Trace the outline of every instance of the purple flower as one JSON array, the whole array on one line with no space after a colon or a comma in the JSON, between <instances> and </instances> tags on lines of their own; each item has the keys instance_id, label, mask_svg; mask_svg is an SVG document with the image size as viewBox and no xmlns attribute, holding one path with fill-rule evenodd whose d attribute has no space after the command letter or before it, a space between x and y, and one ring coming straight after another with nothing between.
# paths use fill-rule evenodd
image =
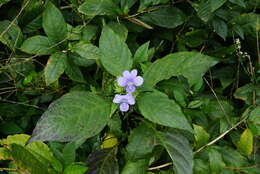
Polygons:
<instances>
[{"instance_id":1,"label":"purple flower","mask_svg":"<svg viewBox=\"0 0 260 174\"><path fill-rule=\"evenodd\" d=\"M129 105L134 105L135 103L135 99L132 95L132 94L121 95L117 94L116 94L113 100L114 103L120 104L120 110L123 112L127 112L129 109Z\"/></svg>"},{"instance_id":2,"label":"purple flower","mask_svg":"<svg viewBox=\"0 0 260 174\"><path fill-rule=\"evenodd\" d=\"M142 85L144 80L143 79L141 76L137 76L137 70L135 69L130 72L128 71L127 70L123 72L123 76L118 78L117 81L119 85L120 86L125 87L125 90L129 93L131 93L135 91L137 86L141 86Z\"/></svg>"}]
</instances>

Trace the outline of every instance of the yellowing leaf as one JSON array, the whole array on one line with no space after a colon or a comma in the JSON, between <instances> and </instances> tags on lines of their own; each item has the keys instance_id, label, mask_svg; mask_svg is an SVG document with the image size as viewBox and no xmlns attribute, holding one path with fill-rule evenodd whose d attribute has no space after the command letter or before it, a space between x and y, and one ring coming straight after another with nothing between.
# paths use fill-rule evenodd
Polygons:
<instances>
[{"instance_id":1,"label":"yellowing leaf","mask_svg":"<svg viewBox=\"0 0 260 174\"><path fill-rule=\"evenodd\" d=\"M16 135L11 135L6 138L7 139L0 140L0 144L5 145L17 144L21 145L25 145L26 141L28 140L30 136L25 134L14 134Z\"/></svg>"},{"instance_id":2,"label":"yellowing leaf","mask_svg":"<svg viewBox=\"0 0 260 174\"><path fill-rule=\"evenodd\" d=\"M9 150L5 148L1 147L0 150L0 160L11 160L11 158Z\"/></svg>"},{"instance_id":3,"label":"yellowing leaf","mask_svg":"<svg viewBox=\"0 0 260 174\"><path fill-rule=\"evenodd\" d=\"M101 146L102 149L109 148L111 148L117 145L118 143L118 139L112 134L108 134L105 138Z\"/></svg>"},{"instance_id":4,"label":"yellowing leaf","mask_svg":"<svg viewBox=\"0 0 260 174\"><path fill-rule=\"evenodd\" d=\"M237 146L238 146L238 150L247 155L251 154L253 150L253 136L251 131L249 130L251 129L246 129L242 134L240 137L240 139Z\"/></svg>"},{"instance_id":5,"label":"yellowing leaf","mask_svg":"<svg viewBox=\"0 0 260 174\"><path fill-rule=\"evenodd\" d=\"M194 133L196 141L196 148L198 148L206 144L207 142L208 144L209 137L210 137L208 133L206 132L204 128L198 125L194 124L193 125L194 129Z\"/></svg>"}]
</instances>

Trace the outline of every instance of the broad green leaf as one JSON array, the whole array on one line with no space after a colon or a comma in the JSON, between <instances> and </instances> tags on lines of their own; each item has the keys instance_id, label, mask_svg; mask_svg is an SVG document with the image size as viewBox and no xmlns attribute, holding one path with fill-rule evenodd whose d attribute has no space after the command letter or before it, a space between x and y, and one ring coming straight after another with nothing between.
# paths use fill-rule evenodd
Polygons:
<instances>
[{"instance_id":1,"label":"broad green leaf","mask_svg":"<svg viewBox=\"0 0 260 174\"><path fill-rule=\"evenodd\" d=\"M26 33L31 33L36 31L42 27L42 14L39 15L39 16L35 18L29 23L23 27L23 32Z\"/></svg>"},{"instance_id":2,"label":"broad green leaf","mask_svg":"<svg viewBox=\"0 0 260 174\"><path fill-rule=\"evenodd\" d=\"M173 162L173 168L176 174L192 174L193 159L192 150L192 149L187 138L182 135L176 131L166 131L164 132L156 132L156 136L157 136L159 140L161 145L166 149Z\"/></svg>"},{"instance_id":3,"label":"broad green leaf","mask_svg":"<svg viewBox=\"0 0 260 174\"><path fill-rule=\"evenodd\" d=\"M47 145L41 142L33 142L29 144L25 147L25 148L33 154L40 162L53 167L56 171L61 172L62 170L62 164L55 158Z\"/></svg>"},{"instance_id":4,"label":"broad green leaf","mask_svg":"<svg viewBox=\"0 0 260 174\"><path fill-rule=\"evenodd\" d=\"M228 32L228 27L224 20L218 19L217 18L212 21L213 27L216 33L225 40L226 40L226 39Z\"/></svg>"},{"instance_id":5,"label":"broad green leaf","mask_svg":"<svg viewBox=\"0 0 260 174\"><path fill-rule=\"evenodd\" d=\"M102 149L102 150L91 153L89 157L88 158L86 166L89 168L87 172L84 174L119 174L119 171L117 162L116 153L117 149L115 148L111 148L113 149Z\"/></svg>"},{"instance_id":6,"label":"broad green leaf","mask_svg":"<svg viewBox=\"0 0 260 174\"><path fill-rule=\"evenodd\" d=\"M242 156L237 150L225 147L221 148L220 149L220 150L223 160L226 164L226 165L231 167L236 168L242 167L247 165L247 161L246 157Z\"/></svg>"},{"instance_id":7,"label":"broad green leaf","mask_svg":"<svg viewBox=\"0 0 260 174\"><path fill-rule=\"evenodd\" d=\"M121 173L122 174L147 174L146 172L148 165L148 163L146 159L142 159L144 160L133 161L135 162L129 161L128 160Z\"/></svg>"},{"instance_id":8,"label":"broad green leaf","mask_svg":"<svg viewBox=\"0 0 260 174\"><path fill-rule=\"evenodd\" d=\"M207 22L208 22L213 15L214 13L211 12L211 4L209 0L205 0L207 1L200 1L200 3L198 4L194 2L193 4L192 2L192 5L195 9L197 11L197 15L199 16L202 21Z\"/></svg>"},{"instance_id":9,"label":"broad green leaf","mask_svg":"<svg viewBox=\"0 0 260 174\"><path fill-rule=\"evenodd\" d=\"M187 78L190 85L191 86L200 84L202 80L202 77L207 70L212 66L213 66L218 62L215 58L211 57L195 52L177 52L179 53L170 54L161 59L158 60L153 63L144 74L144 86L148 87L152 87L161 80L168 79L173 76L176 76L181 75Z\"/></svg>"},{"instance_id":10,"label":"broad green leaf","mask_svg":"<svg viewBox=\"0 0 260 174\"><path fill-rule=\"evenodd\" d=\"M75 64L79 66L82 66L87 67L92 65L96 63L96 60L92 59L87 59L83 57L82 57L76 53L70 53L66 56L68 56L68 59L72 60L74 63Z\"/></svg>"},{"instance_id":11,"label":"broad green leaf","mask_svg":"<svg viewBox=\"0 0 260 174\"><path fill-rule=\"evenodd\" d=\"M43 28L48 38L56 43L66 40L67 36L67 24L66 24L62 14L58 8L53 4L50 2L49 1L43 13L43 20L42 22Z\"/></svg>"},{"instance_id":12,"label":"broad green leaf","mask_svg":"<svg viewBox=\"0 0 260 174\"><path fill-rule=\"evenodd\" d=\"M57 171L61 172L62 170L62 164L55 158L50 150L47 145L42 142L34 142L29 144L25 146L26 143L30 137L29 135L23 134L19 134L15 135L9 136L7 138L0 141L1 144L7 146L7 147L11 147L13 144L20 145L21 147L22 151L24 151L24 153L29 153L39 162L47 167L51 167L51 166ZM13 154L8 154L12 157L10 158L15 158L11 155ZM24 149L22 149L23 146Z\"/></svg>"},{"instance_id":13,"label":"broad green leaf","mask_svg":"<svg viewBox=\"0 0 260 174\"><path fill-rule=\"evenodd\" d=\"M71 49L73 50L71 51L74 51L82 57L86 59L100 59L101 55L101 53L99 49L100 48L98 48L94 45L89 43L79 42L78 43L74 45Z\"/></svg>"},{"instance_id":14,"label":"broad green leaf","mask_svg":"<svg viewBox=\"0 0 260 174\"><path fill-rule=\"evenodd\" d=\"M45 80L46 84L49 85L54 82L58 80L58 79L65 70L67 65L67 55L61 52L57 52L50 56L50 57L44 70Z\"/></svg>"},{"instance_id":15,"label":"broad green leaf","mask_svg":"<svg viewBox=\"0 0 260 174\"><path fill-rule=\"evenodd\" d=\"M149 41L145 43L139 47L136 51L133 59L134 63L141 63L147 61L149 57L149 51L148 53L149 49L148 51L149 47L149 43L150 43Z\"/></svg>"},{"instance_id":16,"label":"broad green leaf","mask_svg":"<svg viewBox=\"0 0 260 174\"><path fill-rule=\"evenodd\" d=\"M151 92L153 93L146 93L140 96L138 100L138 106L141 113L145 118L155 123L162 125L189 131L190 132L192 132L192 129L185 116L182 112L180 106L176 104L174 100L170 100L166 95L156 92Z\"/></svg>"},{"instance_id":17,"label":"broad green leaf","mask_svg":"<svg viewBox=\"0 0 260 174\"><path fill-rule=\"evenodd\" d=\"M239 16L234 18L229 22L235 25L240 25L242 28L245 35L247 36L249 35L253 37L256 37L256 31L259 31L260 27L260 15L255 13L244 13L246 14L242 14Z\"/></svg>"},{"instance_id":18,"label":"broad green leaf","mask_svg":"<svg viewBox=\"0 0 260 174\"><path fill-rule=\"evenodd\" d=\"M161 27L168 28L175 28L180 25L184 23L186 19L185 19L186 17L184 13L179 9L175 7L169 6L171 7L161 8L158 10L150 12L141 16L142 21L156 25Z\"/></svg>"},{"instance_id":19,"label":"broad green leaf","mask_svg":"<svg viewBox=\"0 0 260 174\"><path fill-rule=\"evenodd\" d=\"M194 134L196 142L196 148L198 148L206 144L207 143L208 143L210 136L205 130L204 128L198 125L194 124L193 123L194 130Z\"/></svg>"},{"instance_id":20,"label":"broad green leaf","mask_svg":"<svg viewBox=\"0 0 260 174\"><path fill-rule=\"evenodd\" d=\"M120 38L124 41L126 41L128 34L128 30L122 23L114 22L110 22L106 25L111 28L114 32L115 33L120 36Z\"/></svg>"},{"instance_id":21,"label":"broad green leaf","mask_svg":"<svg viewBox=\"0 0 260 174\"><path fill-rule=\"evenodd\" d=\"M259 136L260 134L260 107L255 108L253 111L251 111L248 121L249 121L249 125L250 129L252 132L254 136Z\"/></svg>"},{"instance_id":22,"label":"broad green leaf","mask_svg":"<svg viewBox=\"0 0 260 174\"><path fill-rule=\"evenodd\" d=\"M133 161L147 157L148 155L152 153L153 149L153 148L156 144L154 135L152 130L149 128L144 124L140 124L137 128L133 129L128 139L128 143L126 147L127 157L127 159Z\"/></svg>"},{"instance_id":23,"label":"broad green leaf","mask_svg":"<svg viewBox=\"0 0 260 174\"><path fill-rule=\"evenodd\" d=\"M102 55L101 56L101 62L106 70L110 73L115 76L117 76L121 75L124 70L129 70L132 66L132 56L130 51L127 45L113 30L106 26L102 29L102 33L99 42L99 47L101 51Z\"/></svg>"},{"instance_id":24,"label":"broad green leaf","mask_svg":"<svg viewBox=\"0 0 260 174\"><path fill-rule=\"evenodd\" d=\"M222 173L222 171L225 165L222 158L221 154L214 148L210 148L211 149L208 149L209 165L210 165L211 173L213 174L217 174Z\"/></svg>"},{"instance_id":25,"label":"broad green leaf","mask_svg":"<svg viewBox=\"0 0 260 174\"><path fill-rule=\"evenodd\" d=\"M73 164L68 166L67 166L64 171L64 174L84 174L88 169L87 167L82 165Z\"/></svg>"},{"instance_id":26,"label":"broad green leaf","mask_svg":"<svg viewBox=\"0 0 260 174\"><path fill-rule=\"evenodd\" d=\"M31 54L43 55L47 55L51 54L56 51L57 51L57 48L55 48L53 43L48 39L49 38L44 36L38 35L29 38L23 42L20 49L24 52Z\"/></svg>"},{"instance_id":27,"label":"broad green leaf","mask_svg":"<svg viewBox=\"0 0 260 174\"><path fill-rule=\"evenodd\" d=\"M0 42L1 42L6 45L11 49L14 50L15 48L19 48L23 40L23 35L21 30L18 25L17 25L13 22L7 21L9 20L3 20L5 21L0 21Z\"/></svg>"},{"instance_id":28,"label":"broad green leaf","mask_svg":"<svg viewBox=\"0 0 260 174\"><path fill-rule=\"evenodd\" d=\"M237 88L234 94L234 97L238 99L242 100L249 105L251 105L253 100L253 91L257 92L256 93L256 95L255 100L256 104L260 104L260 86L258 85L254 85L251 83L249 83L241 87Z\"/></svg>"},{"instance_id":29,"label":"broad green leaf","mask_svg":"<svg viewBox=\"0 0 260 174\"><path fill-rule=\"evenodd\" d=\"M204 161L201 159L194 159L194 166L193 168L194 174L208 174L210 173L209 164L208 166L208 161Z\"/></svg>"},{"instance_id":30,"label":"broad green leaf","mask_svg":"<svg viewBox=\"0 0 260 174\"><path fill-rule=\"evenodd\" d=\"M67 94L63 96L59 99L52 103L42 116L38 122L29 141L29 142L36 141L57 141L62 142L75 141L84 138L88 138L93 136L97 134L104 128L107 123L109 118L110 108L110 104L102 98L96 95L89 92L79 91L75 91Z\"/></svg>"},{"instance_id":31,"label":"broad green leaf","mask_svg":"<svg viewBox=\"0 0 260 174\"><path fill-rule=\"evenodd\" d=\"M160 4L169 2L171 0L140 0L140 3L138 11L139 11L139 12L144 10L148 7L154 5L159 5Z\"/></svg>"},{"instance_id":32,"label":"broad green leaf","mask_svg":"<svg viewBox=\"0 0 260 174\"><path fill-rule=\"evenodd\" d=\"M210 0L211 8L211 12L213 12L222 6L227 0Z\"/></svg>"},{"instance_id":33,"label":"broad green leaf","mask_svg":"<svg viewBox=\"0 0 260 174\"><path fill-rule=\"evenodd\" d=\"M35 174L50 174L47 167L48 167L45 163L41 163L32 153L22 146L17 144L11 144L11 146L10 150L11 154L16 166L17 166L23 171L26 173Z\"/></svg>"},{"instance_id":34,"label":"broad green leaf","mask_svg":"<svg viewBox=\"0 0 260 174\"><path fill-rule=\"evenodd\" d=\"M78 82L84 83L85 81L84 77L79 67L77 65L76 66L72 60L68 59L67 62L67 63L66 67L65 72L69 77L72 80Z\"/></svg>"},{"instance_id":35,"label":"broad green leaf","mask_svg":"<svg viewBox=\"0 0 260 174\"><path fill-rule=\"evenodd\" d=\"M232 3L238 5L242 7L246 8L246 4L245 4L244 0L228 0Z\"/></svg>"},{"instance_id":36,"label":"broad green leaf","mask_svg":"<svg viewBox=\"0 0 260 174\"><path fill-rule=\"evenodd\" d=\"M79 12L80 12L88 16L95 17L93 16L100 15L116 15L117 13L118 8L114 3L112 0L88 0L79 7Z\"/></svg>"},{"instance_id":37,"label":"broad green leaf","mask_svg":"<svg viewBox=\"0 0 260 174\"><path fill-rule=\"evenodd\" d=\"M237 145L239 151L240 151L246 155L250 155L253 151L253 136L251 131L249 130L251 129L245 129L243 133L241 134L240 139Z\"/></svg>"},{"instance_id":38,"label":"broad green leaf","mask_svg":"<svg viewBox=\"0 0 260 174\"><path fill-rule=\"evenodd\" d=\"M82 35L81 40L84 41L88 41L92 40L97 33L99 29L98 26L94 25L88 25L83 28L82 29Z\"/></svg>"}]
</instances>

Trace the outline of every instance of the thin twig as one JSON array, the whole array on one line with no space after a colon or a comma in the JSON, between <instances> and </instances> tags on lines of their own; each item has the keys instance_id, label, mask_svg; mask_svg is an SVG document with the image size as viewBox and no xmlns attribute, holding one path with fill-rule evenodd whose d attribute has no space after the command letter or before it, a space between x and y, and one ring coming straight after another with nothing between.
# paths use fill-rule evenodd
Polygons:
<instances>
[{"instance_id":1,"label":"thin twig","mask_svg":"<svg viewBox=\"0 0 260 174\"><path fill-rule=\"evenodd\" d=\"M244 118L232 127L220 135L218 137L207 144L203 146L194 152L193 154L196 154L201 151L205 148L214 144L221 139L227 134L231 131L237 127L242 123L249 117L247 116Z\"/></svg>"},{"instance_id":2,"label":"thin twig","mask_svg":"<svg viewBox=\"0 0 260 174\"><path fill-rule=\"evenodd\" d=\"M28 4L29 4L30 0L28 0L26 3L21 9L17 15L11 22L5 30L1 33L0 38L7 32L17 19L21 14Z\"/></svg>"},{"instance_id":3,"label":"thin twig","mask_svg":"<svg viewBox=\"0 0 260 174\"><path fill-rule=\"evenodd\" d=\"M19 171L17 169L13 168L0 168L0 171Z\"/></svg>"},{"instance_id":4,"label":"thin twig","mask_svg":"<svg viewBox=\"0 0 260 174\"><path fill-rule=\"evenodd\" d=\"M155 167L151 167L147 169L150 171L155 170L167 167L173 164L172 162L168 162L170 163L166 163Z\"/></svg>"},{"instance_id":5,"label":"thin twig","mask_svg":"<svg viewBox=\"0 0 260 174\"><path fill-rule=\"evenodd\" d=\"M226 131L215 139L210 142L207 144L198 149L197 151L193 152L193 156L194 155L198 153L207 147L212 145L224 137L224 136L237 127L242 123L249 117L247 116L244 118L231 128L230 129ZM174 163L168 162L170 163L166 163L155 167L148 168L149 171L159 169L172 165ZM242 168L233 168L234 170L238 170ZM248 168L250 168L249 166Z\"/></svg>"},{"instance_id":6,"label":"thin twig","mask_svg":"<svg viewBox=\"0 0 260 174\"><path fill-rule=\"evenodd\" d=\"M203 78L209 87L216 99L218 103L219 104L222 111L223 112L226 119L229 125L232 126L232 125L225 111L225 110L218 97L214 90L209 83L206 78L203 77Z\"/></svg>"}]
</instances>

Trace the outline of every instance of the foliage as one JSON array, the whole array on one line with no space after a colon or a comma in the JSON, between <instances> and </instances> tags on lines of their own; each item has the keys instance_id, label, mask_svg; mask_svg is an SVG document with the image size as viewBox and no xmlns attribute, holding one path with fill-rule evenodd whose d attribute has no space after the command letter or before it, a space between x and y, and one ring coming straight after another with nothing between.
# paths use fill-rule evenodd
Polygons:
<instances>
[{"instance_id":1,"label":"foliage","mask_svg":"<svg viewBox=\"0 0 260 174\"><path fill-rule=\"evenodd\" d=\"M260 169L260 50L259 44L260 16L260 0L254 0L38 0L0 0L0 142L0 171L9 174L173 174L258 174Z\"/></svg>"}]
</instances>

